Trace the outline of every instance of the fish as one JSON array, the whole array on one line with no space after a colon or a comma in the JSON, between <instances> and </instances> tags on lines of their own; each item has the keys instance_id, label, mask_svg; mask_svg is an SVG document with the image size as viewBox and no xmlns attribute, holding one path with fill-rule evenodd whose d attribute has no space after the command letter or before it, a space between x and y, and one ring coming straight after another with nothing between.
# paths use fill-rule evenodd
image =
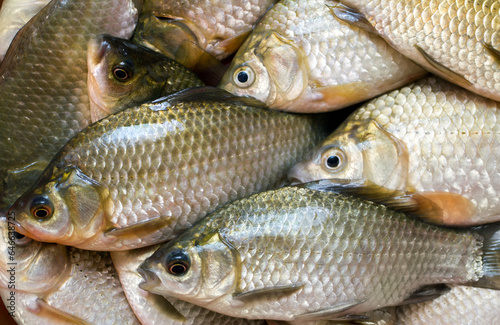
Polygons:
<instances>
[{"instance_id":1,"label":"fish","mask_svg":"<svg viewBox=\"0 0 500 325\"><path fill-rule=\"evenodd\" d=\"M497 122L500 118L500 104L468 91L437 77L429 77L374 99L355 110L348 119L320 144L307 154L305 159L293 167L287 174L292 183L306 182L323 179L349 180L355 182L363 181L388 189L420 194L442 207L443 213L430 218L429 222L446 225L463 226L483 224L500 220L500 186L496 161L500 160L500 130Z\"/></svg>"},{"instance_id":2,"label":"fish","mask_svg":"<svg viewBox=\"0 0 500 325\"><path fill-rule=\"evenodd\" d=\"M137 267L148 257L152 255L160 245L154 245L134 250L110 252L115 267L128 300L135 313L140 320L142 325L152 325L156 324L173 325L222 324L229 325L266 325L266 322L262 320L249 320L242 318L235 318L222 315L172 297L164 297L150 293L139 288L142 278L137 271Z\"/></svg>"},{"instance_id":3,"label":"fish","mask_svg":"<svg viewBox=\"0 0 500 325\"><path fill-rule=\"evenodd\" d=\"M150 101L187 88L204 86L204 84L194 73L175 61L149 49L126 40L108 35L101 35L89 41L88 50L88 77L87 81L92 122L96 121L126 108L136 106L145 102Z\"/></svg>"},{"instance_id":4,"label":"fish","mask_svg":"<svg viewBox=\"0 0 500 325\"><path fill-rule=\"evenodd\" d=\"M210 214L177 238L163 245L139 266L139 270L144 279L139 287L153 293L172 296L230 316L243 315L248 318L301 321L316 320L363 320L362 313L379 308L429 300L449 291L447 284L464 284L498 289L499 238L500 224L494 224L477 229L460 230L427 224L409 215L439 212L437 207L431 206L422 211L415 202L423 198L381 195L367 187L366 192L351 184L338 185L327 180L307 184L285 187L256 194L230 203Z\"/></svg>"},{"instance_id":5,"label":"fish","mask_svg":"<svg viewBox=\"0 0 500 325\"><path fill-rule=\"evenodd\" d=\"M132 0L94 0L88 1L66 0L56 0L49 3L18 32L0 66L0 202L0 209L8 207L23 193L31 187L52 158L73 135L91 123L87 85L87 49L88 41L99 34L106 33L127 39L131 36L139 13Z\"/></svg>"},{"instance_id":6,"label":"fish","mask_svg":"<svg viewBox=\"0 0 500 325\"><path fill-rule=\"evenodd\" d=\"M0 12L0 61L2 60L10 44L18 31L50 1L48 0L6 0L0 3L1 7Z\"/></svg>"},{"instance_id":7,"label":"fish","mask_svg":"<svg viewBox=\"0 0 500 325\"><path fill-rule=\"evenodd\" d=\"M236 52L250 32L256 22L277 0L239 0L227 2L210 2L198 0L188 1L162 0L162 1L145 0L137 28L132 41L158 51L163 54L174 59L201 76L207 84L214 86L217 84L225 70L225 66L220 62Z\"/></svg>"},{"instance_id":8,"label":"fish","mask_svg":"<svg viewBox=\"0 0 500 325\"><path fill-rule=\"evenodd\" d=\"M328 134L324 116L293 115L269 110L256 100L240 98L214 87L188 89L143 105L114 114L88 127L70 140L47 168L34 186L17 200L7 212L15 215L18 232L37 240L59 243L84 249L113 251L138 248L166 241L188 228L197 220L221 204L252 193L279 186L286 182L286 171Z\"/></svg>"},{"instance_id":9,"label":"fish","mask_svg":"<svg viewBox=\"0 0 500 325\"><path fill-rule=\"evenodd\" d=\"M381 36L399 52L434 74L482 96L495 100L500 102L500 53L499 24L496 18L500 13L498 0L483 0L473 1L461 0L450 2L444 2L437 0L414 1L384 0L340 0L343 6L338 10L342 20L365 29Z\"/></svg>"},{"instance_id":10,"label":"fish","mask_svg":"<svg viewBox=\"0 0 500 325\"><path fill-rule=\"evenodd\" d=\"M140 325L128 303L108 252L85 251L57 244L37 242L16 232L10 220L4 217L0 220L1 235L0 244L0 293L2 300L10 314L18 324L78 324L82 325L91 324L121 324Z\"/></svg>"},{"instance_id":11,"label":"fish","mask_svg":"<svg viewBox=\"0 0 500 325\"><path fill-rule=\"evenodd\" d=\"M333 8L339 2L328 0L282 0L272 7L258 23L252 33L238 51L218 86L238 96L251 96L264 102L271 108L290 112L313 113L329 111L346 107L400 87L424 76L427 72L396 51L379 36L340 21L332 12Z\"/></svg>"},{"instance_id":12,"label":"fish","mask_svg":"<svg viewBox=\"0 0 500 325\"><path fill-rule=\"evenodd\" d=\"M451 324L462 325L475 324L480 325L496 324L500 322L500 315L498 311L500 306L500 291L482 288L478 288L465 286L452 286L449 292L433 300L412 305L401 306L397 308L397 316L398 324L410 324L414 325L425 324Z\"/></svg>"}]
</instances>

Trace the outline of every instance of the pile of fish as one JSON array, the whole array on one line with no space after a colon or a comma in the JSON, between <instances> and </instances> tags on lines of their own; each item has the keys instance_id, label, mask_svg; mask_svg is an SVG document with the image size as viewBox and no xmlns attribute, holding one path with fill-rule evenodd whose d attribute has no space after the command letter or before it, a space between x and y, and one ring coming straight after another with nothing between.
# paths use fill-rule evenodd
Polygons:
<instances>
[{"instance_id":1,"label":"pile of fish","mask_svg":"<svg viewBox=\"0 0 500 325\"><path fill-rule=\"evenodd\" d=\"M227 1L143 0L68 0L32 1L4 0L0 12L0 174L0 295L11 318L19 324L306 324L500 324L500 13L500 0L455 1L337 0L238 0Z\"/></svg>"}]
</instances>

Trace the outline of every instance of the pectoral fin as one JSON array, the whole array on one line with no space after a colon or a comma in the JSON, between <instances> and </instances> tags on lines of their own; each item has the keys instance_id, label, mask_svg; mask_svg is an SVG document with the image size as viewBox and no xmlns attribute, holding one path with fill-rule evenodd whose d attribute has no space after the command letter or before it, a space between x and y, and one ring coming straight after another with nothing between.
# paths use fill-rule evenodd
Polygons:
<instances>
[{"instance_id":1,"label":"pectoral fin","mask_svg":"<svg viewBox=\"0 0 500 325\"><path fill-rule=\"evenodd\" d=\"M437 284L433 285L424 286L412 293L404 301L399 304L401 305L418 303L434 299L451 290L447 285L443 284Z\"/></svg>"},{"instance_id":2,"label":"pectoral fin","mask_svg":"<svg viewBox=\"0 0 500 325\"><path fill-rule=\"evenodd\" d=\"M159 217L154 219L142 222L132 225L128 227L120 228L113 228L107 229L103 234L108 237L133 238L139 238L146 237L157 231L162 228L166 227L172 223L173 219L169 217Z\"/></svg>"},{"instance_id":3,"label":"pectoral fin","mask_svg":"<svg viewBox=\"0 0 500 325\"><path fill-rule=\"evenodd\" d=\"M91 324L79 318L67 313L60 310L50 305L42 299L38 298L36 302L39 309L38 313L41 315L45 315L50 318L54 319L53 323L63 323L82 325L89 325Z\"/></svg>"},{"instance_id":4,"label":"pectoral fin","mask_svg":"<svg viewBox=\"0 0 500 325\"><path fill-rule=\"evenodd\" d=\"M455 83L464 87L470 87L472 84L463 76L453 71L447 67L438 62L427 53L418 45L413 45L417 50L430 65L434 68L447 79L452 81Z\"/></svg>"},{"instance_id":5,"label":"pectoral fin","mask_svg":"<svg viewBox=\"0 0 500 325\"><path fill-rule=\"evenodd\" d=\"M483 45L488 52L494 57L496 61L499 61L498 63L500 64L500 51L495 48L490 44L483 43Z\"/></svg>"},{"instance_id":6,"label":"pectoral fin","mask_svg":"<svg viewBox=\"0 0 500 325\"><path fill-rule=\"evenodd\" d=\"M371 33L375 34L379 34L373 26L365 16L359 12L354 9L339 3L333 5L327 5L327 6L334 17L343 22L348 24L359 28Z\"/></svg>"},{"instance_id":7,"label":"pectoral fin","mask_svg":"<svg viewBox=\"0 0 500 325\"><path fill-rule=\"evenodd\" d=\"M175 54L175 58L180 62L183 58L190 57L196 58L193 63L191 70L196 73L205 84L211 86L216 86L222 78L225 72L226 67L211 54L197 44L197 43L187 40L180 44L179 48Z\"/></svg>"},{"instance_id":8,"label":"pectoral fin","mask_svg":"<svg viewBox=\"0 0 500 325\"><path fill-rule=\"evenodd\" d=\"M470 225L475 214L476 209L474 205L470 200L459 194L447 192L417 192L416 194L430 201L438 207L442 211L440 215L435 215L431 214L423 217L427 222L440 225L455 226L465 226Z\"/></svg>"},{"instance_id":9,"label":"pectoral fin","mask_svg":"<svg viewBox=\"0 0 500 325\"><path fill-rule=\"evenodd\" d=\"M362 81L355 81L357 82L315 88L314 91L319 93L322 95L321 101L329 104L330 108L342 108L359 102L366 99L370 96L369 92L370 86Z\"/></svg>"},{"instance_id":10,"label":"pectoral fin","mask_svg":"<svg viewBox=\"0 0 500 325\"><path fill-rule=\"evenodd\" d=\"M279 299L290 295L302 289L304 285L302 284L293 284L295 285L283 286L279 286L257 289L256 290L233 294L233 298L247 302L258 299L259 300L265 299L266 300L272 299L273 300Z\"/></svg>"},{"instance_id":11,"label":"pectoral fin","mask_svg":"<svg viewBox=\"0 0 500 325\"><path fill-rule=\"evenodd\" d=\"M242 33L241 33L229 38L222 41L217 44L216 48L228 54L231 54L236 52L240 47L245 40L249 35L252 32L250 31Z\"/></svg>"},{"instance_id":12,"label":"pectoral fin","mask_svg":"<svg viewBox=\"0 0 500 325\"><path fill-rule=\"evenodd\" d=\"M148 293L146 299L149 306L154 306L153 309L158 311L164 315L169 319L173 320L176 322L185 322L186 320L185 316L180 313L165 297L151 293Z\"/></svg>"},{"instance_id":13,"label":"pectoral fin","mask_svg":"<svg viewBox=\"0 0 500 325\"><path fill-rule=\"evenodd\" d=\"M349 301L340 303L329 308L324 309L309 313L302 314L294 318L297 320L319 320L323 319L334 320L366 320L367 318L366 316L352 314L349 312L364 302L366 300L356 300L354 301Z\"/></svg>"}]
</instances>

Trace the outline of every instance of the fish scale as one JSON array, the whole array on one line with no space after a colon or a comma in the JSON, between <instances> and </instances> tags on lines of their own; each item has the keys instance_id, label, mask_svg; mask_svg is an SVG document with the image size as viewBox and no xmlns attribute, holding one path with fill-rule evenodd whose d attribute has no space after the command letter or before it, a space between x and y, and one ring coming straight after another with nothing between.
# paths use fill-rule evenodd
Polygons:
<instances>
[{"instance_id":1,"label":"fish scale","mask_svg":"<svg viewBox=\"0 0 500 325\"><path fill-rule=\"evenodd\" d=\"M1 170L5 205L11 203L35 181L43 169L62 146L78 131L90 124L89 100L87 93L87 42L93 36L105 32L126 38L131 37L137 17L137 10L130 0L63 1L53 1L47 6L18 34L0 67L0 157ZM28 173L16 175L15 171L21 171L28 167ZM35 169L29 173L30 167Z\"/></svg>"},{"instance_id":2,"label":"fish scale","mask_svg":"<svg viewBox=\"0 0 500 325\"><path fill-rule=\"evenodd\" d=\"M500 63L499 59L500 47L500 2L496 0L421 0L417 1L381 0L340 0L345 4L364 14L377 31L383 37L400 52L432 72L437 74L446 79L481 95L496 100L500 100ZM437 68L430 62L433 60L446 69ZM421 48L431 59L426 58L415 45ZM488 50L488 45L493 50Z\"/></svg>"},{"instance_id":3,"label":"fish scale","mask_svg":"<svg viewBox=\"0 0 500 325\"><path fill-rule=\"evenodd\" d=\"M233 97L229 102L223 98L207 100L190 99L189 93L201 91L212 91L221 96L233 96L217 88L200 88L186 91L160 101L129 109L103 119L77 134L58 155L47 169L37 186L41 190L28 191L12 208L18 222L27 226L22 220L31 223L29 219L31 214L24 205L32 194L43 192L50 196L52 186L63 188L67 178L61 175L78 175L78 179L90 178L93 185L82 187L91 190L92 195L83 191L75 197L68 197L68 204L75 200L87 208L79 214L70 217L63 213L68 222L83 222L89 225L65 231L55 238L45 238L38 230L50 229L46 222L37 225L41 227L30 234L36 238L100 250L119 250L145 246L168 239L187 228L204 215L224 203L260 191L278 186L284 182L288 168L323 137L326 130L321 118L281 113L262 108L252 100ZM110 234L102 234L111 229L122 229L158 218L168 223L146 235L119 239ZM64 210L61 206L52 220L58 220L57 213ZM176 95L189 99L175 101ZM54 198L53 205L60 201ZM75 230L84 232L77 235Z\"/></svg>"},{"instance_id":4,"label":"fish scale","mask_svg":"<svg viewBox=\"0 0 500 325\"><path fill-rule=\"evenodd\" d=\"M144 289L173 296L228 315L281 320L307 320L307 314L354 303L354 307L343 315L342 310L323 315L327 319L360 313L385 306L398 305L414 291L423 286L434 283L461 283L478 280L483 275L480 261L482 237L472 232L458 231L429 225L378 204L335 193L316 190L305 187L287 187L257 194L231 203L209 215L176 239L162 246L140 266L145 282L140 286ZM183 274L169 275L170 256L180 252L189 256L189 270ZM249 298L238 296L266 289L274 289ZM277 288L296 287L288 295ZM213 283L217 283L217 287L209 287Z\"/></svg>"}]
</instances>

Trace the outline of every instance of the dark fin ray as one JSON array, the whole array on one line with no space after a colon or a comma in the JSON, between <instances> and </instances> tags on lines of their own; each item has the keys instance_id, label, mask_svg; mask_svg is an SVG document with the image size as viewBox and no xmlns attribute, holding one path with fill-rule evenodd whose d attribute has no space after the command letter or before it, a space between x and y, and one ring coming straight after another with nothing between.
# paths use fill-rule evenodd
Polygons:
<instances>
[{"instance_id":1,"label":"dark fin ray","mask_svg":"<svg viewBox=\"0 0 500 325\"><path fill-rule=\"evenodd\" d=\"M169 217L159 217L154 219L134 224L128 227L120 228L112 228L108 229L103 233L107 237L134 238L138 238L145 237L156 231L169 225L173 222L173 219Z\"/></svg>"},{"instance_id":2,"label":"dark fin ray","mask_svg":"<svg viewBox=\"0 0 500 325\"><path fill-rule=\"evenodd\" d=\"M413 45L417 50L424 58L429 64L437 70L449 80L463 87L471 87L472 85L465 77L451 70L447 67L438 62L434 59L428 54L418 45Z\"/></svg>"},{"instance_id":3,"label":"dark fin ray","mask_svg":"<svg viewBox=\"0 0 500 325\"><path fill-rule=\"evenodd\" d=\"M37 298L36 301L37 304L40 308L40 313L49 314L51 315L51 317L57 318L60 322L79 325L89 325L91 324L77 317L60 310L50 305L45 301L43 299Z\"/></svg>"},{"instance_id":4,"label":"dark fin ray","mask_svg":"<svg viewBox=\"0 0 500 325\"><path fill-rule=\"evenodd\" d=\"M178 103L183 102L211 101L215 101L257 107L265 107L265 104L258 100L250 97L240 97L232 94L222 89L207 86L205 87L199 87L183 90L171 95L163 97L153 101L148 105L152 105L151 110L164 110ZM164 105L157 105L162 104Z\"/></svg>"},{"instance_id":5,"label":"dark fin ray","mask_svg":"<svg viewBox=\"0 0 500 325\"><path fill-rule=\"evenodd\" d=\"M359 28L373 34L380 35L377 31L365 16L354 9L339 3L334 5L326 5L335 18L343 22L348 24Z\"/></svg>"},{"instance_id":6,"label":"dark fin ray","mask_svg":"<svg viewBox=\"0 0 500 325\"><path fill-rule=\"evenodd\" d=\"M444 284L437 284L433 285L429 285L423 286L417 290L410 294L411 295L404 300L398 305L412 304L434 299L450 291L450 287Z\"/></svg>"},{"instance_id":7,"label":"dark fin ray","mask_svg":"<svg viewBox=\"0 0 500 325\"><path fill-rule=\"evenodd\" d=\"M158 311L169 319L173 320L176 322L185 322L186 320L185 316L180 313L165 297L151 293L148 293L146 299L149 306L154 306L154 309Z\"/></svg>"},{"instance_id":8,"label":"dark fin ray","mask_svg":"<svg viewBox=\"0 0 500 325\"><path fill-rule=\"evenodd\" d=\"M365 299L363 300L348 301L346 302L340 303L329 308L324 309L312 312L299 315L294 318L297 320L322 320L320 319L329 320L347 320L346 317L350 320L355 319L366 320L366 317L359 315L351 315L350 311L365 301Z\"/></svg>"},{"instance_id":9,"label":"dark fin ray","mask_svg":"<svg viewBox=\"0 0 500 325\"><path fill-rule=\"evenodd\" d=\"M484 276L476 282L468 283L469 285L479 287L493 289L500 289L500 222L475 228L484 239L482 251L483 251L482 261Z\"/></svg>"},{"instance_id":10,"label":"dark fin ray","mask_svg":"<svg viewBox=\"0 0 500 325\"><path fill-rule=\"evenodd\" d=\"M483 43L484 48L494 57L496 61L499 61L500 61L500 51L496 49L490 44Z\"/></svg>"},{"instance_id":11,"label":"dark fin ray","mask_svg":"<svg viewBox=\"0 0 500 325\"><path fill-rule=\"evenodd\" d=\"M290 295L302 289L305 286L302 284L293 284L295 285L283 286L279 286L257 289L256 290L233 294L233 298L247 302L258 299L264 299L268 300L270 299L274 300L282 298Z\"/></svg>"}]
</instances>

